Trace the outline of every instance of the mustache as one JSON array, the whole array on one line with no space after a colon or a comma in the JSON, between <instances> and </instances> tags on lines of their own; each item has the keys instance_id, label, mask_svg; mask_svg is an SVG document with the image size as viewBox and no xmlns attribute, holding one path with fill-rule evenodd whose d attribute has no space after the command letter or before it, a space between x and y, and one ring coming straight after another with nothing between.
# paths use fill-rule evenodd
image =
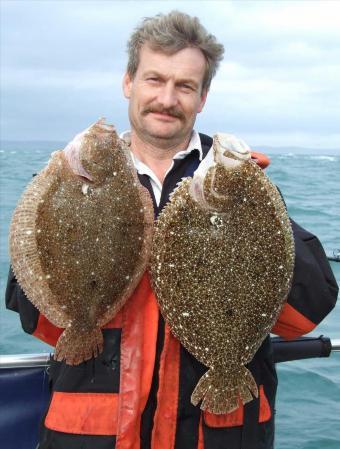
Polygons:
<instances>
[{"instance_id":1,"label":"mustache","mask_svg":"<svg viewBox=\"0 0 340 449\"><path fill-rule=\"evenodd\" d=\"M160 106L152 106L145 108L142 112L143 115L147 115L149 113L161 113L166 114L172 116L176 118L183 119L184 117L183 113L177 108L175 107L168 108L164 108Z\"/></svg>"}]
</instances>

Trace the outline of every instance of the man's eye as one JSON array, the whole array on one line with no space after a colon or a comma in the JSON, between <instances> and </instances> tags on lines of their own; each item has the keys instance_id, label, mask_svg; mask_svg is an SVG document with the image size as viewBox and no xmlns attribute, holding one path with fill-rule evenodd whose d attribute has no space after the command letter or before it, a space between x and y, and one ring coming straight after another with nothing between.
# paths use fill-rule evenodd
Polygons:
<instances>
[{"instance_id":1,"label":"man's eye","mask_svg":"<svg viewBox=\"0 0 340 449\"><path fill-rule=\"evenodd\" d=\"M194 91L194 90L193 86L185 83L181 84L179 87L183 90L189 92Z\"/></svg>"},{"instance_id":2,"label":"man's eye","mask_svg":"<svg viewBox=\"0 0 340 449\"><path fill-rule=\"evenodd\" d=\"M154 83L159 82L159 78L155 77L148 77L147 80L148 81L152 83Z\"/></svg>"}]
</instances>

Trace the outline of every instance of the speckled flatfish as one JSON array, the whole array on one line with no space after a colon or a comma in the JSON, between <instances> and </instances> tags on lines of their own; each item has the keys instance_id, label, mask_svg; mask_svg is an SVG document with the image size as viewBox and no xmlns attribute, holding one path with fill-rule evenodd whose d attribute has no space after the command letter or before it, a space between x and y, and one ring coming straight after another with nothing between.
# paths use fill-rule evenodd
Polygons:
<instances>
[{"instance_id":1,"label":"speckled flatfish","mask_svg":"<svg viewBox=\"0 0 340 449\"><path fill-rule=\"evenodd\" d=\"M278 191L261 169L250 158L249 152L242 154L229 150L224 134L217 134L214 138L212 148L192 178L186 178L178 186L172 195L170 201L159 217L154 236L151 264L152 282L161 310L173 333L190 353L209 368L199 381L191 397L193 405L201 404L201 408L216 414L230 412L258 395L258 388L251 373L245 365L250 361L275 322L289 292L293 273L294 259L294 242L289 219L282 199Z\"/></svg>"},{"instance_id":2,"label":"speckled flatfish","mask_svg":"<svg viewBox=\"0 0 340 449\"><path fill-rule=\"evenodd\" d=\"M14 212L10 229L10 251L11 261L16 278L30 300L54 325L65 328L57 343L55 354L56 360L64 360L69 364L77 364L96 355L102 350L103 338L100 328L113 318L136 287L147 265L151 246L153 223L153 207L148 192L140 185L127 148L123 141L118 138L114 128L100 120L87 130L80 144L79 159L82 166L91 177L91 181L74 174L67 162L63 151L55 152L44 170L33 179L22 196Z\"/></svg>"}]
</instances>

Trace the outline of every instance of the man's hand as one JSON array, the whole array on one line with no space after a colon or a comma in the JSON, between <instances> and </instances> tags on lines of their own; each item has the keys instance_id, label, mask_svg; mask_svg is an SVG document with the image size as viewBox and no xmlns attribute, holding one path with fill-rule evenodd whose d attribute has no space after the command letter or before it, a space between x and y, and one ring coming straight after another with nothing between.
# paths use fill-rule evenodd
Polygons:
<instances>
[{"instance_id":1,"label":"man's hand","mask_svg":"<svg viewBox=\"0 0 340 449\"><path fill-rule=\"evenodd\" d=\"M76 135L72 141L68 143L64 150L64 154L66 159L74 174L81 176L88 179L88 180L92 181L92 179L88 172L82 167L79 156L80 152L81 145L85 135L88 131L91 126L86 129L80 133Z\"/></svg>"},{"instance_id":2,"label":"man's hand","mask_svg":"<svg viewBox=\"0 0 340 449\"><path fill-rule=\"evenodd\" d=\"M265 154L258 152L252 151L250 148L243 140L232 134L218 133L219 137L219 141L222 146L227 150L231 151L239 159L252 159L260 168L264 169L270 164L270 160Z\"/></svg>"},{"instance_id":3,"label":"man's hand","mask_svg":"<svg viewBox=\"0 0 340 449\"><path fill-rule=\"evenodd\" d=\"M219 141L222 146L227 150L231 152L236 154L240 159L250 159L251 155L251 150L249 146L241 139L232 134L218 133Z\"/></svg>"},{"instance_id":4,"label":"man's hand","mask_svg":"<svg viewBox=\"0 0 340 449\"><path fill-rule=\"evenodd\" d=\"M97 175L102 176L106 164L105 159L107 156L107 146L117 146L119 140L113 125L107 124L105 122L105 118L101 118L82 132L76 135L72 141L68 143L64 150L65 157L73 173L94 182ZM89 143L88 138L91 134L92 138L89 140L92 141L94 136L96 142L93 148ZM98 151L93 149L98 145ZM86 140L87 133L89 135Z\"/></svg>"},{"instance_id":5,"label":"man's hand","mask_svg":"<svg viewBox=\"0 0 340 449\"><path fill-rule=\"evenodd\" d=\"M91 177L83 167L80 162L79 154L81 145L83 141L84 137L87 132L89 128L86 128L85 130L75 136L73 140L67 144L64 150L64 154L66 159L74 174L81 176L92 181Z\"/></svg>"}]
</instances>

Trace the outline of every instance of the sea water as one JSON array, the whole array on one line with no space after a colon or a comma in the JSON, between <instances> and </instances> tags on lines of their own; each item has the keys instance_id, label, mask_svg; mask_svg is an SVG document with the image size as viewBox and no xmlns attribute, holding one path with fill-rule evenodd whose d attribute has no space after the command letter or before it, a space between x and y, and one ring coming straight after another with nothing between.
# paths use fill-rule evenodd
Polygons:
<instances>
[{"instance_id":1,"label":"sea water","mask_svg":"<svg viewBox=\"0 0 340 449\"><path fill-rule=\"evenodd\" d=\"M340 353L334 353L328 358L314 359L282 363L278 365L279 385L276 409L276 449L340 449ZM328 254L340 248L340 155L315 150L309 154L299 154L288 148L275 153L269 152L271 163L267 173L280 189L285 198L290 216L302 226L318 236ZM0 319L0 354L9 354L50 352L52 348L39 342L38 340L22 331L18 314L5 310L4 295L9 264L7 236L10 220L17 201L33 174L39 172L46 164L52 151L64 146L64 142L6 142L1 145L0 154L1 257L0 262L1 290ZM313 333L340 339L340 305L338 305ZM340 263L331 262L338 284L340 281Z\"/></svg>"}]
</instances>

